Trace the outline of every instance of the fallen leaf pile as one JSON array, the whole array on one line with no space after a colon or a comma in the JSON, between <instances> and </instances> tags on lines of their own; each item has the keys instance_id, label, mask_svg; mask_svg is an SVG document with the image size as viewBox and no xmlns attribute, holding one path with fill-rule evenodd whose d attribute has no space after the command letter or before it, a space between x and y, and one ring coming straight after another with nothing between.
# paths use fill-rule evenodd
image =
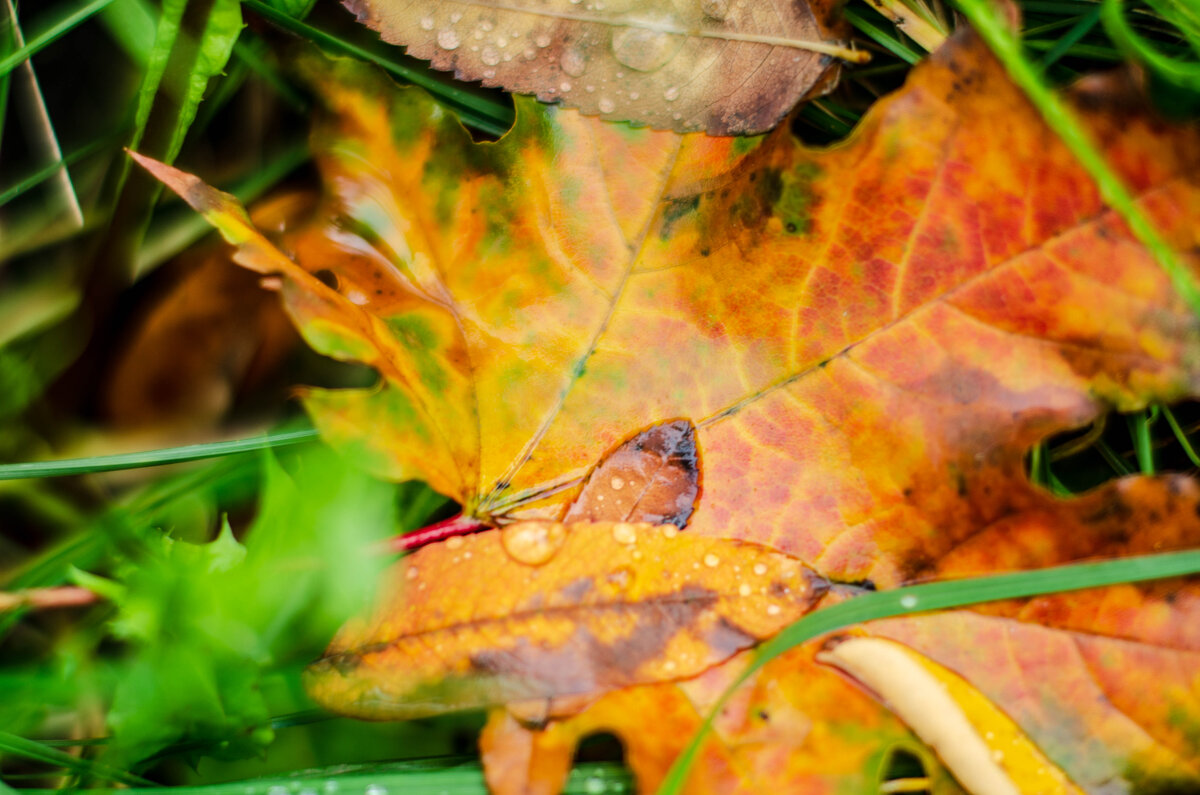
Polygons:
<instances>
[{"instance_id":1,"label":"fallen leaf pile","mask_svg":"<svg viewBox=\"0 0 1200 795\"><path fill-rule=\"evenodd\" d=\"M628 127L518 98L516 127L498 142L475 144L454 119L418 90L396 88L356 63L312 61L305 68L326 106L312 137L327 192L310 225L271 245L231 198L176 170L142 161L238 245L237 261L268 276L303 336L319 352L372 365L381 375L373 389L306 392L305 403L325 438L387 478L422 478L495 530L426 546L397 564L375 616L347 625L310 677L314 695L332 708L371 718L405 717L467 707L497 707L483 739L486 773L495 792L557 792L579 738L600 730L619 736L642 791L651 791L754 644L801 615L871 588L1200 545L1200 488L1189 477L1135 477L1062 501L1030 485L1024 452L1047 435L1086 424L1101 412L1181 399L1200 392L1200 322L978 40L961 33L914 71L904 89L878 102L846 144L819 152L802 147L783 127L762 138L719 138ZM1127 586L873 623L804 646L766 666L724 711L689 783L693 792L872 791L898 747L922 759L934 792L1153 792L1200 784L1200 603L1192 580ZM1200 251L1200 134L1155 120L1119 78L1082 83L1069 97L1145 211L1193 267ZM936 694L938 707L919 710L912 694Z\"/></svg>"}]
</instances>

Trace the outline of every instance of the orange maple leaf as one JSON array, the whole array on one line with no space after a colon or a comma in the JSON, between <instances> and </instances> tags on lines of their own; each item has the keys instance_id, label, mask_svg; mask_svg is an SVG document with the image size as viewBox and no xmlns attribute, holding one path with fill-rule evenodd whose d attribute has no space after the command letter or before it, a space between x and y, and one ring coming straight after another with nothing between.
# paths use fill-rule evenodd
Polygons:
<instances>
[{"instance_id":1,"label":"orange maple leaf","mask_svg":"<svg viewBox=\"0 0 1200 795\"><path fill-rule=\"evenodd\" d=\"M238 262L279 279L286 306L310 344L326 354L370 364L382 377L373 389L307 392L306 404L325 437L389 478L423 478L488 525L513 525L467 542L432 544L398 569L418 564L442 573L437 595L398 603L378 618L343 667L356 671L353 704L378 699L378 716L619 688L686 677L729 657L773 628L752 629L736 600L734 550L811 571L815 580L891 587L908 581L1198 545L1197 489L1190 480L1134 479L1064 503L1032 487L1024 472L1024 451L1045 435L1084 424L1108 408L1132 409L1197 393L1199 324L1145 251L1100 201L1094 186L978 42L963 34L914 71L905 89L877 104L846 144L823 152L806 149L781 130L759 139L722 139L634 129L519 100L516 127L497 143L474 144L453 119L417 90L398 90L351 63L310 67L328 106L313 142L330 193L313 223L274 245L253 228L233 200L166 166L146 164L238 244ZM622 543L613 527L514 524L562 517L594 464L634 431L676 417L692 421L705 484L684 534L636 527L663 546L630 571L655 572L646 605L671 597L667 568L726 559L725 605L668 625L645 658L623 669L609 654L646 626L635 609L596 619L612 605L570 579L613 575ZM1113 697L1121 716L1151 738L1134 758L1104 740L1105 759L1128 781L1195 775L1196 735L1185 730L1198 685L1187 673L1200 641L1182 628L1195 619L1194 585L1171 584L1103 594L1125 611L1117 622L1085 598L893 623L879 631L943 663L934 679L987 677L954 655L952 642L924 643L922 621L968 621L961 643L975 643L985 628L1104 636L1106 660L1155 658L1184 672L1160 681L1131 673L1121 687L1169 689L1153 709ZM1194 263L1200 244L1200 135L1131 109L1129 93L1110 80L1074 92L1075 106L1161 232ZM561 535L574 552L547 572L504 553L503 532ZM549 650L587 648L586 677L558 681L530 662ZM479 584L482 572L458 559L468 542L487 556L488 574L509 583L500 602ZM461 645L437 664L442 649L416 651L428 634L448 630ZM1081 782L1093 774L1062 749L1048 763ZM829 648L826 661L861 678L873 675ZM741 632L740 644L712 641L722 620ZM556 599L571 621L539 613L538 599ZM1015 667L987 695L1004 706ZM1038 738L1066 736L1054 726L1039 734L1028 714L1020 727ZM1089 670L1079 659L1068 661L1072 677ZM502 626L516 627L524 637L499 637Z\"/></svg>"}]
</instances>

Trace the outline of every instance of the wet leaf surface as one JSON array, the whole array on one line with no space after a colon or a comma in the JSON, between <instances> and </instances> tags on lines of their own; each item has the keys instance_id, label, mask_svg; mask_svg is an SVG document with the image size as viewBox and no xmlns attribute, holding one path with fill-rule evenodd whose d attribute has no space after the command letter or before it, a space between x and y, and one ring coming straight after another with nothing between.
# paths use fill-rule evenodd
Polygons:
<instances>
[{"instance_id":1,"label":"wet leaf surface","mask_svg":"<svg viewBox=\"0 0 1200 795\"><path fill-rule=\"evenodd\" d=\"M408 54L431 61L433 68L455 72L456 77L527 94L609 120L626 121L682 132L702 130L714 135L757 134L773 128L799 100L827 92L837 82L838 62L830 53L864 57L839 41L830 3L798 0L728 0L582 3L577 0L540 0L516 3L410 2L406 0L346 0L345 5L387 41L406 46Z\"/></svg>"},{"instance_id":2,"label":"wet leaf surface","mask_svg":"<svg viewBox=\"0 0 1200 795\"><path fill-rule=\"evenodd\" d=\"M1024 472L1025 451L1044 436L1089 423L1100 412L1197 394L1198 321L987 53L970 36L959 36L914 72L904 90L880 102L843 147L810 152L781 130L757 140L642 131L519 100L517 127L497 144L478 144L419 92L398 91L351 64L309 67L328 109L313 138L329 193L311 226L272 246L229 199L176 170L147 165L223 230L245 266L274 275L300 332L322 353L375 366L382 378L372 390L309 391L306 403L326 438L393 479L423 478L496 530L425 547L400 565L375 617L345 629L313 676L314 692L328 705L367 717L400 717L515 700L528 729L495 717L484 748L499 791L552 790L575 739L600 728L621 735L643 788L653 786L715 695L698 697L734 655L808 609L825 581L873 587L1197 546L1197 485L1186 477L1130 478L1066 502L1033 487ZM1197 780L1194 585L1168 582L882 623L877 635L906 645L935 680L961 681L1015 721L1013 732L1080 788L1133 793ZM771 707L803 701L791 731L759 740L742 712L691 785L762 791L790 781L819 792L842 767L864 777L899 739L842 741L838 705L809 692L809 679L846 677L810 660L765 670L756 679ZM1071 94L1076 107L1149 214L1194 267L1200 244L1197 129L1169 126L1143 112L1122 81L1091 80ZM651 480L684 471L672 442L623 461L628 441L686 418L704 472L698 501L677 476L655 523L694 505L685 529L636 524L608 511L633 468ZM808 591L742 595L739 576L761 564L803 572ZM899 725L870 698L844 727Z\"/></svg>"}]
</instances>

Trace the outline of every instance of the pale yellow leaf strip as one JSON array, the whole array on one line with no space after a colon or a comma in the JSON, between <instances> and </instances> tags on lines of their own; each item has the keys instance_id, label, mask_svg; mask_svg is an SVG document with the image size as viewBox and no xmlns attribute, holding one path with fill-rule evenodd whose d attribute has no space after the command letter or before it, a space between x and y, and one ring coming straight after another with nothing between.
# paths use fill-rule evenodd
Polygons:
<instances>
[{"instance_id":1,"label":"pale yellow leaf strip","mask_svg":"<svg viewBox=\"0 0 1200 795\"><path fill-rule=\"evenodd\" d=\"M827 42L802 40L763 34L689 28L664 21L641 17L611 17L602 15L531 8L526 6L499 2L480 2L476 0L445 0L450 3L480 8L485 8L582 23L592 23L615 27L625 27L678 36L704 38L793 48L825 54L853 63L865 63L871 61L870 53Z\"/></svg>"}]
</instances>

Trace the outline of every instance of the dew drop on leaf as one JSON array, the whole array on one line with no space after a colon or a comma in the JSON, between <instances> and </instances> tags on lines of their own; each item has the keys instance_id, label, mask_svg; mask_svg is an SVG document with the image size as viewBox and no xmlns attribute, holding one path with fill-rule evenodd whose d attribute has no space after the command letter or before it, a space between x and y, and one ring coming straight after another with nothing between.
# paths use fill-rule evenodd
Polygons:
<instances>
[{"instance_id":1,"label":"dew drop on leaf","mask_svg":"<svg viewBox=\"0 0 1200 795\"><path fill-rule=\"evenodd\" d=\"M563 72L572 77L579 77L585 72L587 64L587 57L578 49L574 47L570 47L565 50L562 55L560 61L560 65Z\"/></svg>"},{"instance_id":2,"label":"dew drop on leaf","mask_svg":"<svg viewBox=\"0 0 1200 795\"><path fill-rule=\"evenodd\" d=\"M648 72L658 69L670 61L680 44L679 37L663 32L637 27L626 27L618 30L613 34L612 47L614 56L621 64L637 71Z\"/></svg>"},{"instance_id":3,"label":"dew drop on leaf","mask_svg":"<svg viewBox=\"0 0 1200 795\"><path fill-rule=\"evenodd\" d=\"M493 66L497 65L500 61L501 58L499 50L493 46L489 45L484 47L480 55L481 60L486 64Z\"/></svg>"},{"instance_id":4,"label":"dew drop on leaf","mask_svg":"<svg viewBox=\"0 0 1200 795\"><path fill-rule=\"evenodd\" d=\"M533 566L541 565L551 560L562 546L566 537L565 525L558 522L543 522L531 521L515 523L501 530L501 543L506 553L517 562Z\"/></svg>"},{"instance_id":5,"label":"dew drop on leaf","mask_svg":"<svg viewBox=\"0 0 1200 795\"><path fill-rule=\"evenodd\" d=\"M599 110L603 113L612 113L615 109L615 103L610 98L604 97L599 100L598 104Z\"/></svg>"},{"instance_id":6,"label":"dew drop on leaf","mask_svg":"<svg viewBox=\"0 0 1200 795\"><path fill-rule=\"evenodd\" d=\"M680 93L678 87L671 86L664 90L663 98L667 101L673 101L677 99Z\"/></svg>"},{"instance_id":7,"label":"dew drop on leaf","mask_svg":"<svg viewBox=\"0 0 1200 795\"><path fill-rule=\"evenodd\" d=\"M612 530L613 538L619 543L628 545L636 543L637 539L637 535L636 528L630 524L622 522L613 525Z\"/></svg>"},{"instance_id":8,"label":"dew drop on leaf","mask_svg":"<svg viewBox=\"0 0 1200 795\"><path fill-rule=\"evenodd\" d=\"M461 43L459 36L453 29L444 29L437 34L437 42L440 47L447 50L453 50L459 47Z\"/></svg>"},{"instance_id":9,"label":"dew drop on leaf","mask_svg":"<svg viewBox=\"0 0 1200 795\"><path fill-rule=\"evenodd\" d=\"M422 30L429 31L433 29L434 25L434 19L430 16L425 16L421 18L419 23Z\"/></svg>"}]
</instances>

